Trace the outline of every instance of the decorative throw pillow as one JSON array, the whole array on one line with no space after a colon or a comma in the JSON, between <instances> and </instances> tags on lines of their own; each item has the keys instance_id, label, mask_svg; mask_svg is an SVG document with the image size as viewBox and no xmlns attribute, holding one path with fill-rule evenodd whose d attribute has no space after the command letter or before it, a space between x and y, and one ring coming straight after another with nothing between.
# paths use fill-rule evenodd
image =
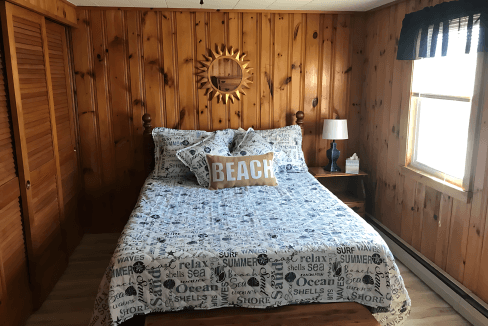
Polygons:
<instances>
[{"instance_id":1,"label":"decorative throw pillow","mask_svg":"<svg viewBox=\"0 0 488 326\"><path fill-rule=\"evenodd\" d=\"M232 151L239 145L238 141L241 143L246 133L246 130L240 127L236 130L234 130L234 136L232 141L232 145L230 150Z\"/></svg>"},{"instance_id":2,"label":"decorative throw pillow","mask_svg":"<svg viewBox=\"0 0 488 326\"><path fill-rule=\"evenodd\" d=\"M250 186L277 186L277 181L273 171L273 152L261 155L247 156L236 156L230 157L226 156L206 155L207 163L210 171L209 190L216 190L226 188Z\"/></svg>"},{"instance_id":3,"label":"decorative throw pillow","mask_svg":"<svg viewBox=\"0 0 488 326\"><path fill-rule=\"evenodd\" d=\"M154 176L157 177L169 178L174 177L181 177L190 172L189 168L182 163L176 156L177 151L195 144L200 141L212 135L214 133L197 130L178 130L161 127L159 128L154 128L152 132L153 138L155 145L155 163ZM235 129L227 129L222 131L230 151L232 147Z\"/></svg>"},{"instance_id":4,"label":"decorative throw pillow","mask_svg":"<svg viewBox=\"0 0 488 326\"><path fill-rule=\"evenodd\" d=\"M273 159L275 169L279 166L280 162L283 152L279 151L274 151L272 146L251 128L249 128L241 142L235 147L231 153L232 156L239 156L260 155L271 152L274 152L274 161Z\"/></svg>"},{"instance_id":5,"label":"decorative throw pillow","mask_svg":"<svg viewBox=\"0 0 488 326\"><path fill-rule=\"evenodd\" d=\"M180 150L176 154L177 158L187 166L195 175L199 184L207 188L209 184L209 170L207 165L206 156L208 154L226 156L230 156L228 145L229 136L232 140L232 134L227 130L222 131L217 131L209 137L193 145Z\"/></svg>"},{"instance_id":6,"label":"decorative throw pillow","mask_svg":"<svg viewBox=\"0 0 488 326\"><path fill-rule=\"evenodd\" d=\"M230 152L232 149L234 145L234 136L237 131L238 130L232 129L224 129L226 130L222 130L222 132L225 132L225 139L227 143Z\"/></svg>"},{"instance_id":7,"label":"decorative throw pillow","mask_svg":"<svg viewBox=\"0 0 488 326\"><path fill-rule=\"evenodd\" d=\"M178 130L161 127L159 128L154 128L152 134L155 145L155 163L154 176L166 178L177 177L183 176L190 172L189 168L182 163L176 156L176 152L184 148L195 144L212 135L212 133L210 132L195 130Z\"/></svg>"},{"instance_id":8,"label":"decorative throw pillow","mask_svg":"<svg viewBox=\"0 0 488 326\"><path fill-rule=\"evenodd\" d=\"M292 125L281 128L262 130L254 130L258 134L273 147L273 152L282 152L281 156L276 158L277 170L281 172L285 171L288 172L307 172L308 168L305 162L304 155L302 149L302 132L300 126L296 125ZM233 142L239 146L244 139L246 134L236 132Z\"/></svg>"}]
</instances>

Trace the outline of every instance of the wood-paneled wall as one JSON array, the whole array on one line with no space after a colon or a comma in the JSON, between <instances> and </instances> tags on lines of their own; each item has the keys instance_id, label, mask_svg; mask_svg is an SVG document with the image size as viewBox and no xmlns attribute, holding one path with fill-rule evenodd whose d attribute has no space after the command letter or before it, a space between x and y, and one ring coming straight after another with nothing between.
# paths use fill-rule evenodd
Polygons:
<instances>
[{"instance_id":1,"label":"wood-paneled wall","mask_svg":"<svg viewBox=\"0 0 488 326\"><path fill-rule=\"evenodd\" d=\"M142 144L142 115L146 112L151 114L154 125L173 128L213 130L242 127L259 129L279 127L293 123L293 114L300 109L305 112L304 151L309 166L325 165L329 142L321 139L322 119L338 116L349 119L349 141L340 141L338 146L342 151L342 166L346 156L358 151L359 112L362 86L361 75L363 63L364 19L362 15L338 14L290 14L263 12L208 12L99 9L81 9L77 11L79 26L73 33L73 41L85 193L88 207L87 224L91 231L119 230L125 223L134 205L143 179ZM242 100L226 105L208 101L203 92L196 87L195 67L209 48L214 48L216 44L225 44L245 52L253 70L253 83Z\"/></svg>"},{"instance_id":2,"label":"wood-paneled wall","mask_svg":"<svg viewBox=\"0 0 488 326\"><path fill-rule=\"evenodd\" d=\"M471 202L465 203L446 194L433 189L401 173L400 163L405 144L406 133L401 133L401 116L409 107L412 62L395 60L398 40L403 19L406 13L416 11L446 1L438 0L407 0L366 15L366 39L363 95L360 112L360 150L361 168L370 174L367 183L368 193L368 201L367 210L394 232L422 253L429 259L483 299L488 302L488 231L486 227L488 191L488 174L483 165L478 165L474 192ZM479 154L481 161L486 161L487 132L482 128ZM484 111L488 109L488 102L485 98ZM483 114L483 123L488 118Z\"/></svg>"}]
</instances>

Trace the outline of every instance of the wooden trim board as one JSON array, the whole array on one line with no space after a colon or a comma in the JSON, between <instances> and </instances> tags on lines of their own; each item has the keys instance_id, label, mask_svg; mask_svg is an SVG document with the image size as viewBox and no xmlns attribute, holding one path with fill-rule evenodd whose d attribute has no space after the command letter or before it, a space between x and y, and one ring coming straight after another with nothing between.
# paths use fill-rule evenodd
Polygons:
<instances>
[{"instance_id":1,"label":"wooden trim board","mask_svg":"<svg viewBox=\"0 0 488 326\"><path fill-rule=\"evenodd\" d=\"M218 12L227 13L231 12L238 13L279 13L284 14L288 13L295 14L301 13L310 14L349 14L364 13L366 12L348 11L331 11L309 10L278 10L244 9L213 9L207 8L203 9L197 8L169 8L133 7L117 7L95 6L77 6L75 7L84 10L117 10L130 11L134 10L163 11L191 12Z\"/></svg>"}]
</instances>

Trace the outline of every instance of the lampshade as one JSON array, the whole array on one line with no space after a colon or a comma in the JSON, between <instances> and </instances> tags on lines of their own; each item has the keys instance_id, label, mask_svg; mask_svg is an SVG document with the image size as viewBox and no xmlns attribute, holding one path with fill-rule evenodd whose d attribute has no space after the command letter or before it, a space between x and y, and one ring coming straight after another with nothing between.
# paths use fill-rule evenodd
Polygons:
<instances>
[{"instance_id":1,"label":"lampshade","mask_svg":"<svg viewBox=\"0 0 488 326\"><path fill-rule=\"evenodd\" d=\"M323 132L322 138L325 139L335 140L348 139L347 120L345 119L325 119L324 121Z\"/></svg>"}]
</instances>

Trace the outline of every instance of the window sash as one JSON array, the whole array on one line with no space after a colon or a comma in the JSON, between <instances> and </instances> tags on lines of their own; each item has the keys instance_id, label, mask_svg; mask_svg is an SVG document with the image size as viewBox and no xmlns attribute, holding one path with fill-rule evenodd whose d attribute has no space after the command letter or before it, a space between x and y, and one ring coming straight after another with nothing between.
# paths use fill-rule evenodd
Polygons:
<instances>
[{"instance_id":1,"label":"window sash","mask_svg":"<svg viewBox=\"0 0 488 326\"><path fill-rule=\"evenodd\" d=\"M444 100L455 101L465 102L469 102L473 99L470 97L454 96L450 96L433 94L423 93L414 92L413 91L412 96L420 98L427 98Z\"/></svg>"},{"instance_id":2,"label":"window sash","mask_svg":"<svg viewBox=\"0 0 488 326\"><path fill-rule=\"evenodd\" d=\"M446 173L417 161L417 157L419 125L420 114L418 114L421 104L422 98L431 98L463 102L470 102L472 98L446 96L431 94L424 94L412 93L411 100L411 109L413 118L411 122L412 124L411 128L412 132L411 147L411 152L410 159L407 165L424 172L437 178L448 182L464 189L465 188L464 179L457 178ZM467 151L465 161L465 177L467 172L466 166L469 162L469 157L473 154ZM471 108L471 115L473 111Z\"/></svg>"}]
</instances>

